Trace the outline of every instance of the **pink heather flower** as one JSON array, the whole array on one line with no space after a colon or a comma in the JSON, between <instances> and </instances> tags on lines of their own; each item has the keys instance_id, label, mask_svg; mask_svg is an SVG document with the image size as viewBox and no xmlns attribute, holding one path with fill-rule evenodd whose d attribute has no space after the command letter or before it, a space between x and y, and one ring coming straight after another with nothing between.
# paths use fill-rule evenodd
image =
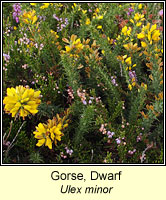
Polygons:
<instances>
[{"instance_id":1,"label":"pink heather flower","mask_svg":"<svg viewBox=\"0 0 166 200\"><path fill-rule=\"evenodd\" d=\"M10 55L8 54L3 53L4 59L6 62L9 62L10 58Z\"/></svg>"},{"instance_id":2,"label":"pink heather flower","mask_svg":"<svg viewBox=\"0 0 166 200\"><path fill-rule=\"evenodd\" d=\"M120 127L125 128L125 126L123 125Z\"/></svg>"},{"instance_id":3,"label":"pink heather flower","mask_svg":"<svg viewBox=\"0 0 166 200\"><path fill-rule=\"evenodd\" d=\"M101 126L99 130L101 132L102 132L104 128L104 124L101 124Z\"/></svg>"},{"instance_id":4,"label":"pink heather flower","mask_svg":"<svg viewBox=\"0 0 166 200\"><path fill-rule=\"evenodd\" d=\"M135 71L129 71L129 73L130 79L136 78L135 79L137 82L137 79Z\"/></svg>"},{"instance_id":5,"label":"pink heather flower","mask_svg":"<svg viewBox=\"0 0 166 200\"><path fill-rule=\"evenodd\" d=\"M127 9L130 11L128 12L133 12L135 11L131 8Z\"/></svg>"},{"instance_id":6,"label":"pink heather flower","mask_svg":"<svg viewBox=\"0 0 166 200\"><path fill-rule=\"evenodd\" d=\"M84 100L81 102L85 105L87 105L87 102Z\"/></svg>"},{"instance_id":7,"label":"pink heather flower","mask_svg":"<svg viewBox=\"0 0 166 200\"><path fill-rule=\"evenodd\" d=\"M161 16L163 16L163 10L164 9L160 10L158 14Z\"/></svg>"},{"instance_id":8,"label":"pink heather flower","mask_svg":"<svg viewBox=\"0 0 166 200\"><path fill-rule=\"evenodd\" d=\"M57 14L53 14L53 18L57 20L58 22L59 20L59 18L55 15Z\"/></svg>"},{"instance_id":9,"label":"pink heather flower","mask_svg":"<svg viewBox=\"0 0 166 200\"><path fill-rule=\"evenodd\" d=\"M113 132L108 131L107 133L108 137L108 138L112 138L115 133Z\"/></svg>"},{"instance_id":10,"label":"pink heather flower","mask_svg":"<svg viewBox=\"0 0 166 200\"><path fill-rule=\"evenodd\" d=\"M65 147L66 153L70 155L71 156L73 152L73 150L72 149L68 149L68 147Z\"/></svg>"},{"instance_id":11,"label":"pink heather flower","mask_svg":"<svg viewBox=\"0 0 166 200\"><path fill-rule=\"evenodd\" d=\"M128 152L131 156L133 153L133 151L129 150Z\"/></svg>"},{"instance_id":12,"label":"pink heather flower","mask_svg":"<svg viewBox=\"0 0 166 200\"><path fill-rule=\"evenodd\" d=\"M117 138L116 140L117 144L120 144L121 142L120 138Z\"/></svg>"},{"instance_id":13,"label":"pink heather flower","mask_svg":"<svg viewBox=\"0 0 166 200\"><path fill-rule=\"evenodd\" d=\"M93 101L89 100L89 104L92 104L92 102Z\"/></svg>"},{"instance_id":14,"label":"pink heather flower","mask_svg":"<svg viewBox=\"0 0 166 200\"><path fill-rule=\"evenodd\" d=\"M13 11L14 9L13 15L13 19L17 20L16 21L16 23L19 23L19 17L18 17L21 13L21 7L20 3L16 3L14 4L13 5Z\"/></svg>"}]
</instances>

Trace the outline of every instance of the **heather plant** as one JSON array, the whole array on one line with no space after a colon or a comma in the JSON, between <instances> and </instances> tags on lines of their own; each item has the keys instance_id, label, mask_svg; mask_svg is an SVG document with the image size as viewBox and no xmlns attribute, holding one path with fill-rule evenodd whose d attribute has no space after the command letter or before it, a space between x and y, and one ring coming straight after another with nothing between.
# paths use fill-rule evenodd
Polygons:
<instances>
[{"instance_id":1,"label":"heather plant","mask_svg":"<svg viewBox=\"0 0 166 200\"><path fill-rule=\"evenodd\" d=\"M34 163L112 163L151 163L159 164L163 163L164 148L163 109L163 3L14 3L3 3L3 111L3 163Z\"/></svg>"}]
</instances>

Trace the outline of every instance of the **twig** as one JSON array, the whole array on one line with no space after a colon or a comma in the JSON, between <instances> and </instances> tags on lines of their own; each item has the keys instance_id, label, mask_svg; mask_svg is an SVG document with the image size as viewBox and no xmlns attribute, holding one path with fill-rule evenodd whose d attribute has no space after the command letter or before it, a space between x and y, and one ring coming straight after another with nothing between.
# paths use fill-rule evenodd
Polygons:
<instances>
[{"instance_id":1,"label":"twig","mask_svg":"<svg viewBox=\"0 0 166 200\"><path fill-rule=\"evenodd\" d=\"M13 140L8 147L5 153L5 156L7 156L8 152L13 148L14 144L13 144L15 141L22 128L26 121L24 121L20 127L18 131Z\"/></svg>"},{"instance_id":2,"label":"twig","mask_svg":"<svg viewBox=\"0 0 166 200\"><path fill-rule=\"evenodd\" d=\"M144 157L147 155L145 154L147 150L153 147L153 142L151 145L147 146L147 147L142 153L141 159L141 163L143 163L144 159Z\"/></svg>"},{"instance_id":3,"label":"twig","mask_svg":"<svg viewBox=\"0 0 166 200\"><path fill-rule=\"evenodd\" d=\"M91 153L92 151L91 160L92 162L93 159L93 154L94 152L92 148Z\"/></svg>"},{"instance_id":4,"label":"twig","mask_svg":"<svg viewBox=\"0 0 166 200\"><path fill-rule=\"evenodd\" d=\"M6 144L7 140L9 137L11 132L13 121L13 119L10 124L10 127L9 132L5 140L4 139L4 138L6 134L6 132L3 138L3 143Z\"/></svg>"}]
</instances>

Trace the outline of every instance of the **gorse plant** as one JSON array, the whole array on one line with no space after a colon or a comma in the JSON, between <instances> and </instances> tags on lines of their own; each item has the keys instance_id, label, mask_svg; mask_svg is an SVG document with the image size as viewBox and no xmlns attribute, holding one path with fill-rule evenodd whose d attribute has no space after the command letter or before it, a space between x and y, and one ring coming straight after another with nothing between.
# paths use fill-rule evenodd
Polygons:
<instances>
[{"instance_id":1,"label":"gorse plant","mask_svg":"<svg viewBox=\"0 0 166 200\"><path fill-rule=\"evenodd\" d=\"M162 163L164 154L163 117L163 3L157 3L27 3L3 3L3 102L4 106L3 119L3 150L4 162L13 163ZM11 117L16 119L10 122Z\"/></svg>"}]
</instances>

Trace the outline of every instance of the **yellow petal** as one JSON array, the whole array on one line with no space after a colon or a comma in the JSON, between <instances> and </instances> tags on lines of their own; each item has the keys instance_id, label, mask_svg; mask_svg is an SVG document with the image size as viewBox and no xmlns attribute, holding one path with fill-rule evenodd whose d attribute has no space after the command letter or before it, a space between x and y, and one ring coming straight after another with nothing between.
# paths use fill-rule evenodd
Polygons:
<instances>
[{"instance_id":1,"label":"yellow petal","mask_svg":"<svg viewBox=\"0 0 166 200\"><path fill-rule=\"evenodd\" d=\"M36 91L35 93L34 91L34 96L35 98L39 97L39 96L41 92L42 91Z\"/></svg>"},{"instance_id":2,"label":"yellow petal","mask_svg":"<svg viewBox=\"0 0 166 200\"><path fill-rule=\"evenodd\" d=\"M145 38L145 34L143 33L139 33L138 35L137 33L137 38L140 39L141 39Z\"/></svg>"},{"instance_id":3,"label":"yellow petal","mask_svg":"<svg viewBox=\"0 0 166 200\"><path fill-rule=\"evenodd\" d=\"M129 50L129 44L125 44L125 45L122 46L127 50Z\"/></svg>"},{"instance_id":4,"label":"yellow petal","mask_svg":"<svg viewBox=\"0 0 166 200\"><path fill-rule=\"evenodd\" d=\"M47 132L46 131L46 130L42 123L39 123L38 127L35 128L40 132L43 133Z\"/></svg>"},{"instance_id":5,"label":"yellow petal","mask_svg":"<svg viewBox=\"0 0 166 200\"><path fill-rule=\"evenodd\" d=\"M73 34L72 33L71 39L72 43L76 40L77 36Z\"/></svg>"},{"instance_id":6,"label":"yellow petal","mask_svg":"<svg viewBox=\"0 0 166 200\"><path fill-rule=\"evenodd\" d=\"M56 137L56 140L61 141L61 136L60 135L56 135L55 139Z\"/></svg>"},{"instance_id":7,"label":"yellow petal","mask_svg":"<svg viewBox=\"0 0 166 200\"><path fill-rule=\"evenodd\" d=\"M66 52L70 52L71 50L72 49L68 46L65 46L66 50Z\"/></svg>"},{"instance_id":8,"label":"yellow petal","mask_svg":"<svg viewBox=\"0 0 166 200\"><path fill-rule=\"evenodd\" d=\"M96 27L98 28L96 29L102 29L102 26L100 25Z\"/></svg>"},{"instance_id":9,"label":"yellow petal","mask_svg":"<svg viewBox=\"0 0 166 200\"><path fill-rule=\"evenodd\" d=\"M68 127L68 124L66 124L62 127L64 128Z\"/></svg>"},{"instance_id":10,"label":"yellow petal","mask_svg":"<svg viewBox=\"0 0 166 200\"><path fill-rule=\"evenodd\" d=\"M36 6L36 3L29 3L33 6Z\"/></svg>"},{"instance_id":11,"label":"yellow petal","mask_svg":"<svg viewBox=\"0 0 166 200\"><path fill-rule=\"evenodd\" d=\"M147 44L145 42L141 41L141 45L143 48L147 47Z\"/></svg>"},{"instance_id":12,"label":"yellow petal","mask_svg":"<svg viewBox=\"0 0 166 200\"><path fill-rule=\"evenodd\" d=\"M64 42L69 44L70 43L68 39L64 38L61 39L64 41Z\"/></svg>"},{"instance_id":13,"label":"yellow petal","mask_svg":"<svg viewBox=\"0 0 166 200\"><path fill-rule=\"evenodd\" d=\"M41 146L45 143L45 139L40 139L42 140L38 140L38 143L35 145L39 147Z\"/></svg>"},{"instance_id":14,"label":"yellow petal","mask_svg":"<svg viewBox=\"0 0 166 200\"><path fill-rule=\"evenodd\" d=\"M37 20L38 19L36 15L33 17L32 24L34 24Z\"/></svg>"},{"instance_id":15,"label":"yellow petal","mask_svg":"<svg viewBox=\"0 0 166 200\"><path fill-rule=\"evenodd\" d=\"M150 30L150 32L154 32L152 31L156 30L157 26L155 23L154 26L153 24Z\"/></svg>"},{"instance_id":16,"label":"yellow petal","mask_svg":"<svg viewBox=\"0 0 166 200\"><path fill-rule=\"evenodd\" d=\"M132 87L130 83L128 86L129 90L132 90Z\"/></svg>"},{"instance_id":17,"label":"yellow petal","mask_svg":"<svg viewBox=\"0 0 166 200\"><path fill-rule=\"evenodd\" d=\"M12 96L16 95L16 92L14 88L7 88L7 94L8 96Z\"/></svg>"},{"instance_id":18,"label":"yellow petal","mask_svg":"<svg viewBox=\"0 0 166 200\"><path fill-rule=\"evenodd\" d=\"M47 137L45 146L48 146L50 150L51 148L52 150L52 142L50 138L48 137Z\"/></svg>"},{"instance_id":19,"label":"yellow petal","mask_svg":"<svg viewBox=\"0 0 166 200\"><path fill-rule=\"evenodd\" d=\"M129 65L131 65L131 57L129 57L124 61Z\"/></svg>"}]
</instances>

